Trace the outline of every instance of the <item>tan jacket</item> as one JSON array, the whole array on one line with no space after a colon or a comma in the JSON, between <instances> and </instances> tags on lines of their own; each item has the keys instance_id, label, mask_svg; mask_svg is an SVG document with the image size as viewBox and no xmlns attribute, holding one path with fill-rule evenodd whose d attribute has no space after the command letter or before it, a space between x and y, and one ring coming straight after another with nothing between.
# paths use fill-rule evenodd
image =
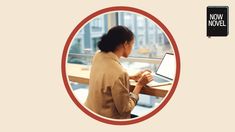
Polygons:
<instances>
[{"instance_id":1,"label":"tan jacket","mask_svg":"<svg viewBox=\"0 0 235 132\"><path fill-rule=\"evenodd\" d=\"M130 118L130 113L136 104L136 100L130 96L129 89L129 77L126 71L124 70L119 61L119 58L112 52L104 53L106 52L97 52L93 59L91 70L89 84L89 92L85 105L87 107L94 112L105 117L113 118L118 119L123 119Z\"/></svg>"}]
</instances>

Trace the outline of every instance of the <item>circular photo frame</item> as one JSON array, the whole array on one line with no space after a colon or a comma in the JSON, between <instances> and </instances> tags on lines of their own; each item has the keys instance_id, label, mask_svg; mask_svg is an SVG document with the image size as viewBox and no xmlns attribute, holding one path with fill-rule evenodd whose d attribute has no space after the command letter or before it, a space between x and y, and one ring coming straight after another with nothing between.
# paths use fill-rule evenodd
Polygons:
<instances>
[{"instance_id":1,"label":"circular photo frame","mask_svg":"<svg viewBox=\"0 0 235 132\"><path fill-rule=\"evenodd\" d=\"M168 102L174 93L176 89L179 80L180 72L180 57L177 45L171 33L170 32L162 22L152 15L150 14L145 11L132 7L122 6L116 6L114 7L110 7L103 9L100 10L93 13L80 22L75 28L69 36L64 47L62 57L61 68L62 76L64 83L64 84L69 95L75 104L85 113L89 116L97 120L108 124L117 125L127 125L137 123L145 120L153 116L161 110ZM172 86L171 90L169 91L168 92L165 98L159 106L155 109L149 113L141 117L131 119L121 120L116 120L103 117L98 115L94 113L89 110L78 101L73 92L69 83L68 76L66 72L66 66L69 48L74 37L81 28L88 22L92 19L102 14L109 13L109 12L113 12L116 11L126 11L136 13L142 15L151 20L162 29L169 41L174 51L175 58L176 62L176 68L175 77Z\"/></svg>"}]
</instances>

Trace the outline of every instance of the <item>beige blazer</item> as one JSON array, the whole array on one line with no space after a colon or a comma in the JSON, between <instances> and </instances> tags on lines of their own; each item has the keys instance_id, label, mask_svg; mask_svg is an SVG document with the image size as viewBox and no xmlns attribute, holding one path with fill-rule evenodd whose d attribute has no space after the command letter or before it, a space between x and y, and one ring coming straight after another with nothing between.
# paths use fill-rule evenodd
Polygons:
<instances>
[{"instance_id":1,"label":"beige blazer","mask_svg":"<svg viewBox=\"0 0 235 132\"><path fill-rule=\"evenodd\" d=\"M129 78L128 73L124 70L119 61L119 58L112 52L104 53L106 52L97 52L94 57L92 63L89 84L89 91L88 96L85 103L85 106L94 112L105 117L113 118L118 119L125 119L130 118L130 113L136 104L136 100L131 97L129 91Z\"/></svg>"}]
</instances>

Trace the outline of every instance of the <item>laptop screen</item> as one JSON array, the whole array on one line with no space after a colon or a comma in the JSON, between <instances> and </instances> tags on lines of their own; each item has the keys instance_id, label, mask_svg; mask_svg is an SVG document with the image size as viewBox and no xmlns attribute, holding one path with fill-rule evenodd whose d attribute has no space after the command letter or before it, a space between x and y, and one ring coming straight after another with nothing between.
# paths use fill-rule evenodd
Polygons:
<instances>
[{"instance_id":1,"label":"laptop screen","mask_svg":"<svg viewBox=\"0 0 235 132\"><path fill-rule=\"evenodd\" d=\"M176 69L176 65L175 56L173 54L167 53L166 53L160 64L156 73L156 74L167 78L172 79L174 78Z\"/></svg>"}]
</instances>

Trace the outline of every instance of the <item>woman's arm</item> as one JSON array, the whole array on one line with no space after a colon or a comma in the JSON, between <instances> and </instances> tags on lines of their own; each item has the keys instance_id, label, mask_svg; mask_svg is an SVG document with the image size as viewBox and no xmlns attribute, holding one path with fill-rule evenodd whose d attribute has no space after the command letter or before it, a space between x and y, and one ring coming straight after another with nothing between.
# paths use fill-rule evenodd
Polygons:
<instances>
[{"instance_id":1,"label":"woman's arm","mask_svg":"<svg viewBox=\"0 0 235 132\"><path fill-rule=\"evenodd\" d=\"M137 84L134 89L133 92L129 92L129 78L127 73L120 75L118 79L115 81L114 86L113 86L111 91L112 93L112 97L115 104L116 108L120 115L124 117L125 116L129 114L131 114L130 113L137 103L138 99L138 95L143 86L144 86L153 79L150 73L148 72L145 73L144 73L137 83Z\"/></svg>"},{"instance_id":2,"label":"woman's arm","mask_svg":"<svg viewBox=\"0 0 235 132\"><path fill-rule=\"evenodd\" d=\"M129 75L129 79L131 79L137 81L141 78L143 73L148 72L152 73L151 72L150 70L142 70L144 71L139 71L139 72L133 75Z\"/></svg>"},{"instance_id":3,"label":"woman's arm","mask_svg":"<svg viewBox=\"0 0 235 132\"><path fill-rule=\"evenodd\" d=\"M147 84L153 80L153 78L150 72L146 71L145 71L140 78L137 83L133 91L134 94L138 95L143 87Z\"/></svg>"}]
</instances>

